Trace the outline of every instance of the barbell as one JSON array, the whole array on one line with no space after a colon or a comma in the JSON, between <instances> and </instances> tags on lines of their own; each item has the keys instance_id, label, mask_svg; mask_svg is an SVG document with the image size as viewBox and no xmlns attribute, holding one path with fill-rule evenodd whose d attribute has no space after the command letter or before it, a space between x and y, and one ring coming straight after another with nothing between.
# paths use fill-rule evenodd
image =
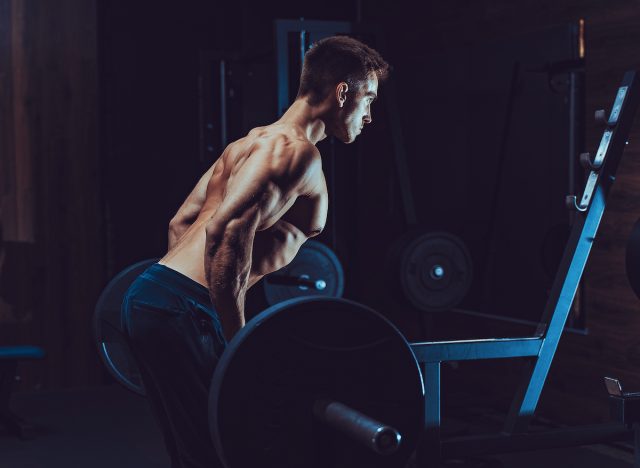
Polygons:
<instances>
[{"instance_id":1,"label":"barbell","mask_svg":"<svg viewBox=\"0 0 640 468\"><path fill-rule=\"evenodd\" d=\"M339 298L315 296L291 299L272 306L254 317L230 342L217 366L211 383L208 409L213 443L228 468L261 467L353 467L388 468L403 467L415 449L421 429L424 404L424 392L420 370L409 344L390 321L366 306ZM119 273L105 290L98 301L94 323L99 353L107 368L117 381L138 394L144 395L144 386L121 329L118 304L133 279L156 260L147 260L135 264Z\"/></svg>"},{"instance_id":2,"label":"barbell","mask_svg":"<svg viewBox=\"0 0 640 468\"><path fill-rule=\"evenodd\" d=\"M387 270L392 277L390 283L395 284L409 304L426 311L444 310L456 306L467 294L472 278L471 259L462 241L453 235L442 232L422 233L418 235L411 233L395 243L392 256L395 261ZM98 353L110 374L125 387L140 395L146 394L140 375L123 334L120 319L120 308L124 294L135 278L159 259L150 259L139 262L124 269L109 282L98 299L94 314L93 327ZM268 276L262 281L265 299L270 306L292 298L317 296L332 297L341 297L344 290L344 272L337 255L328 247L320 242L309 240L302 247L292 262L284 268Z\"/></svg>"},{"instance_id":3,"label":"barbell","mask_svg":"<svg viewBox=\"0 0 640 468\"><path fill-rule=\"evenodd\" d=\"M217 366L211 383L208 410L213 443L227 468L279 467L353 467L388 468L403 467L417 446L424 409L424 391L420 370L408 342L389 320L364 305L338 298L316 296L291 299L275 305L255 316L230 342ZM144 386L121 330L116 297L119 292L122 296L135 277L156 260L149 260L133 265L117 275L98 301L95 323L100 355L115 379L133 392L144 395Z\"/></svg>"},{"instance_id":4,"label":"barbell","mask_svg":"<svg viewBox=\"0 0 640 468\"><path fill-rule=\"evenodd\" d=\"M120 309L124 295L131 284L141 273L160 259L154 258L135 263L121 271L109 282L100 295L95 308L93 322L94 335L98 353L106 368L113 378L134 393L144 396L145 392L141 377L123 333L120 315ZM268 304L272 305L296 297L322 296L329 297L341 297L344 289L344 273L339 259L331 249L317 241L309 240L303 245L294 259L288 266L270 275L263 282L263 290Z\"/></svg>"},{"instance_id":5,"label":"barbell","mask_svg":"<svg viewBox=\"0 0 640 468\"><path fill-rule=\"evenodd\" d=\"M214 444L228 468L261 466L294 467L324 467L360 466L387 468L404 466L417 444L423 420L424 392L421 373L410 347L400 332L384 317L363 305L335 297L342 294L344 279L341 264L329 247L309 240L291 264L264 283L265 295L272 306L252 319L230 342L218 365L210 387L209 416ZM466 293L471 270L464 247L442 232L415 238L402 248L401 280L408 299L412 302L424 300L425 294L439 294L435 308L450 306ZM144 386L121 329L120 306L124 294L133 280L157 260L151 259L136 263L122 271L107 285L96 305L94 325L99 354L112 376L127 388L144 396ZM455 299L441 299L444 291L452 286Z\"/></svg>"}]
</instances>

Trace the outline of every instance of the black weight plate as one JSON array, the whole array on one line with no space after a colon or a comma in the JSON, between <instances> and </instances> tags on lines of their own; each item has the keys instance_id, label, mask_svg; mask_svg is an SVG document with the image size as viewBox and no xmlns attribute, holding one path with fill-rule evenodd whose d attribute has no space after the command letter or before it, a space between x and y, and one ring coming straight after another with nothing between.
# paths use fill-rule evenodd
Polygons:
<instances>
[{"instance_id":1,"label":"black weight plate","mask_svg":"<svg viewBox=\"0 0 640 468\"><path fill-rule=\"evenodd\" d=\"M328 247L317 241L309 240L303 244L293 261L282 269L266 277L263 282L265 297L270 306L292 298L313 296L336 297L342 297L344 286L344 272L341 264L335 253ZM327 286L322 290L301 286L276 284L269 279L273 275L282 275L295 278L301 277L315 281L323 280Z\"/></svg>"},{"instance_id":2,"label":"black weight plate","mask_svg":"<svg viewBox=\"0 0 640 468\"><path fill-rule=\"evenodd\" d=\"M231 340L216 369L210 391L209 417L214 443L227 468L253 468L258 466L271 468L404 467L417 443L423 416L424 394L420 370L408 343L393 325L379 314L360 304L338 298L297 298L272 306L254 318ZM380 455L327 427L312 415L312 404L321 397L342 403L398 430L402 437L400 449L392 455Z\"/></svg>"},{"instance_id":3,"label":"black weight plate","mask_svg":"<svg viewBox=\"0 0 640 468\"><path fill-rule=\"evenodd\" d=\"M96 304L93 323L94 327L94 336L99 354L109 373L121 384L126 388L140 395L145 395L144 387L138 369L122 331L121 316L121 305L125 294L128 288L139 275L152 265L157 263L158 259L149 259L134 264L126 268L116 275L107 285L101 294Z\"/></svg>"},{"instance_id":4,"label":"black weight plate","mask_svg":"<svg viewBox=\"0 0 640 468\"><path fill-rule=\"evenodd\" d=\"M469 290L472 280L472 265L470 256L463 242L453 235L442 232L433 232L414 237L402 250L400 262L400 280L403 294L410 303L419 309L425 311L438 311L450 309L458 305L464 298Z\"/></svg>"}]
</instances>

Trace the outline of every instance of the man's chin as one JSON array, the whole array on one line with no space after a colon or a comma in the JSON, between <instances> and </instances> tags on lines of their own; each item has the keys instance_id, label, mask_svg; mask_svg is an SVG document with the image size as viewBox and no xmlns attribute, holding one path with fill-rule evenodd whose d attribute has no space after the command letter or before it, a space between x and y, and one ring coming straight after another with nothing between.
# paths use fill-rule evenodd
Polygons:
<instances>
[{"instance_id":1,"label":"man's chin","mask_svg":"<svg viewBox=\"0 0 640 468\"><path fill-rule=\"evenodd\" d=\"M337 135L333 137L337 139L337 140L344 144L349 144L355 141L355 137L347 136L337 136Z\"/></svg>"},{"instance_id":2,"label":"man's chin","mask_svg":"<svg viewBox=\"0 0 640 468\"><path fill-rule=\"evenodd\" d=\"M354 142L356 140L357 134L347 132L345 133L337 134L333 134L332 136L339 141L345 144L349 144Z\"/></svg>"},{"instance_id":3,"label":"man's chin","mask_svg":"<svg viewBox=\"0 0 640 468\"><path fill-rule=\"evenodd\" d=\"M341 140L343 143L348 144L355 142L356 138L357 138L358 134L350 134L346 135L346 138Z\"/></svg>"}]
</instances>

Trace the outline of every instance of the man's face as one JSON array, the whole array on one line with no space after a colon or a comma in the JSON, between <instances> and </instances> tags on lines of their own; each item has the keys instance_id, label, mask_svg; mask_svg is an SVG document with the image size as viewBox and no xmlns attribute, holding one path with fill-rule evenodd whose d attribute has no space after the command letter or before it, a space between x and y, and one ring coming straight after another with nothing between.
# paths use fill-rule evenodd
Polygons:
<instances>
[{"instance_id":1,"label":"man's face","mask_svg":"<svg viewBox=\"0 0 640 468\"><path fill-rule=\"evenodd\" d=\"M338 94L338 100L339 104L336 122L334 122L334 127L331 134L344 143L352 143L362 131L364 125L372 122L371 106L373 102L377 97L378 81L376 74L371 74L367 80L357 89L348 89L346 93ZM344 98L343 102L340 98Z\"/></svg>"}]
</instances>

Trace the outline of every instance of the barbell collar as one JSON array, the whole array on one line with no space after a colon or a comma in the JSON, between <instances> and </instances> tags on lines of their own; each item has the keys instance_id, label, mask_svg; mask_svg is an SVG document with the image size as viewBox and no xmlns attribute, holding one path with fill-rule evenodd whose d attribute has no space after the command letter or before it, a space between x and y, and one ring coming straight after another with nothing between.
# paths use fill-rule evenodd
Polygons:
<instances>
[{"instance_id":1,"label":"barbell collar","mask_svg":"<svg viewBox=\"0 0 640 468\"><path fill-rule=\"evenodd\" d=\"M396 452L400 446L402 436L397 430L343 404L332 400L320 399L313 404L313 412L317 419L367 447L371 450L382 455L390 455Z\"/></svg>"}]
</instances>

